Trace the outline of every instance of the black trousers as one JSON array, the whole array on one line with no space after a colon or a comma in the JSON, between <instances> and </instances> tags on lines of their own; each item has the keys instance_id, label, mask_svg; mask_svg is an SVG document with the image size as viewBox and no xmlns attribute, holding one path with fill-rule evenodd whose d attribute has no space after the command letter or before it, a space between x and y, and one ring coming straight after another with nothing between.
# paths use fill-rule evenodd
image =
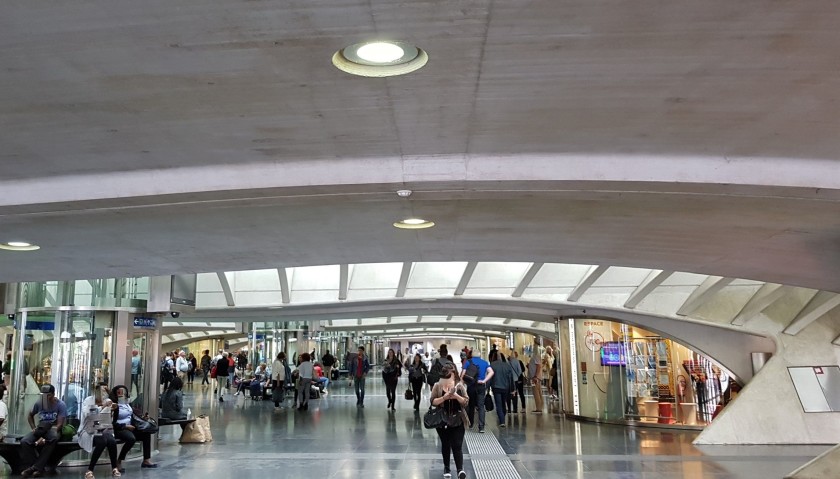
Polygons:
<instances>
[{"instance_id":1,"label":"black trousers","mask_svg":"<svg viewBox=\"0 0 840 479\"><path fill-rule=\"evenodd\" d=\"M398 378L389 379L385 379L386 392L386 396L388 400L388 405L394 405L396 400L396 391L398 380Z\"/></svg>"},{"instance_id":2,"label":"black trousers","mask_svg":"<svg viewBox=\"0 0 840 479\"><path fill-rule=\"evenodd\" d=\"M517 391L518 396L521 401L521 406L524 412L526 405L524 391L524 380L519 380L521 381L516 381L516 385ZM513 411L516 412L516 408L515 405ZM514 400L515 403L515 397Z\"/></svg>"},{"instance_id":3,"label":"black trousers","mask_svg":"<svg viewBox=\"0 0 840 479\"><path fill-rule=\"evenodd\" d=\"M463 471L463 442L466 428L462 425L454 428L440 428L436 429L441 441L441 449L445 471L450 471L450 451L455 460L456 471Z\"/></svg>"},{"instance_id":4,"label":"black trousers","mask_svg":"<svg viewBox=\"0 0 840 479\"><path fill-rule=\"evenodd\" d=\"M20 455L24 466L43 471L59 439L58 434L55 429L51 428L46 431L35 429L40 432L38 435L34 430L26 435L21 441ZM36 446L36 443L42 436L46 441L43 446Z\"/></svg>"},{"instance_id":5,"label":"black trousers","mask_svg":"<svg viewBox=\"0 0 840 479\"><path fill-rule=\"evenodd\" d=\"M104 432L103 434L94 436L93 441L93 450L91 454L91 459L89 465L88 470L92 471L97 463L103 451L107 448L108 450L111 466L112 469L117 467L117 445L115 437L109 432Z\"/></svg>"},{"instance_id":6,"label":"black trousers","mask_svg":"<svg viewBox=\"0 0 840 479\"><path fill-rule=\"evenodd\" d=\"M419 407L421 398L421 394L424 383L423 378L416 380L411 380L410 383L412 388L414 399L414 409L418 411Z\"/></svg>"},{"instance_id":7,"label":"black trousers","mask_svg":"<svg viewBox=\"0 0 840 479\"><path fill-rule=\"evenodd\" d=\"M125 429L115 430L114 438L124 441L124 445L119 455L118 459L119 463L123 461L132 447L138 440L142 442L143 456L144 460L150 459L151 455L151 434L141 432L137 430L132 431Z\"/></svg>"}]
</instances>

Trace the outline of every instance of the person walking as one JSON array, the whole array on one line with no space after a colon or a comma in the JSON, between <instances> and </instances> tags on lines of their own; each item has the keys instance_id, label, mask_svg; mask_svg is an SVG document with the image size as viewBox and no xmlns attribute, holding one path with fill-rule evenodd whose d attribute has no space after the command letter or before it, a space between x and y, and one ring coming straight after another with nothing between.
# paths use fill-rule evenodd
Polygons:
<instances>
[{"instance_id":1,"label":"person walking","mask_svg":"<svg viewBox=\"0 0 840 479\"><path fill-rule=\"evenodd\" d=\"M521 362L516 358L517 354L515 350L510 357L506 359L512 371L514 378L513 390L508 397L507 409L508 413L518 413L518 396L522 394L520 391L522 387L521 383L523 372ZM524 404L523 406L523 412L524 410Z\"/></svg>"},{"instance_id":2,"label":"person walking","mask_svg":"<svg viewBox=\"0 0 840 479\"><path fill-rule=\"evenodd\" d=\"M131 385L136 393L139 394L141 390L140 383L140 375L142 370L141 363L141 359L139 355L139 351L136 349L132 350L131 367Z\"/></svg>"},{"instance_id":3,"label":"person walking","mask_svg":"<svg viewBox=\"0 0 840 479\"><path fill-rule=\"evenodd\" d=\"M211 359L209 355L209 349L203 351L203 354L200 360L200 364L203 377L201 385L210 384L209 379L209 375L211 367Z\"/></svg>"},{"instance_id":4,"label":"person walking","mask_svg":"<svg viewBox=\"0 0 840 479\"><path fill-rule=\"evenodd\" d=\"M365 348L360 345L356 358L352 359L350 363L349 373L354 385L354 388L357 399L357 407L364 408L365 382L370 366L368 359L365 354Z\"/></svg>"},{"instance_id":5,"label":"person walking","mask_svg":"<svg viewBox=\"0 0 840 479\"><path fill-rule=\"evenodd\" d=\"M469 397L468 417L471 427L475 425L475 410L478 409L478 425L479 433L485 433L485 419L486 413L484 397L487 392L487 383L492 379L494 372L489 363L481 358L479 352L472 350L468 354L468 359L461 373L461 380L467 383L467 389ZM467 381L463 379L468 376Z\"/></svg>"},{"instance_id":6,"label":"person walking","mask_svg":"<svg viewBox=\"0 0 840 479\"><path fill-rule=\"evenodd\" d=\"M311 357L309 353L303 353L301 356L301 362L298 367L299 378L298 379L298 410L308 410L308 403L310 395L310 391L313 378L314 370L313 364L310 360Z\"/></svg>"},{"instance_id":7,"label":"person walking","mask_svg":"<svg viewBox=\"0 0 840 479\"><path fill-rule=\"evenodd\" d=\"M187 380L187 376L189 372L189 362L186 357L186 354L183 350L178 352L178 353L175 365L176 367L177 376L181 381L183 385Z\"/></svg>"},{"instance_id":8,"label":"person walking","mask_svg":"<svg viewBox=\"0 0 840 479\"><path fill-rule=\"evenodd\" d=\"M532 386L535 405L535 410L531 412L540 414L543 412L542 385L542 365L537 353L535 352L530 359L528 367L528 374Z\"/></svg>"},{"instance_id":9,"label":"person walking","mask_svg":"<svg viewBox=\"0 0 840 479\"><path fill-rule=\"evenodd\" d=\"M402 365L401 364L393 349L389 349L383 364L382 374L386 389L386 395L388 402L387 409L395 410L396 394L397 383L401 374Z\"/></svg>"},{"instance_id":10,"label":"person walking","mask_svg":"<svg viewBox=\"0 0 840 479\"><path fill-rule=\"evenodd\" d=\"M328 349L321 359L321 363L324 369L324 375L331 381L333 380L332 371L336 364L336 359Z\"/></svg>"},{"instance_id":11,"label":"person walking","mask_svg":"<svg viewBox=\"0 0 840 479\"><path fill-rule=\"evenodd\" d=\"M420 402L422 389L425 382L428 371L426 364L425 364L421 355L418 353L415 354L413 362L408 367L408 371L409 381L413 392L414 404L414 410L419 410L419 406Z\"/></svg>"},{"instance_id":12,"label":"person walking","mask_svg":"<svg viewBox=\"0 0 840 479\"><path fill-rule=\"evenodd\" d=\"M198 368L198 362L196 358L193 353L189 353L187 360L189 363L189 368L187 376L187 384L192 385L194 381L197 368Z\"/></svg>"},{"instance_id":13,"label":"person walking","mask_svg":"<svg viewBox=\"0 0 840 479\"><path fill-rule=\"evenodd\" d=\"M229 369L232 369L228 360L228 352L224 352L221 357L216 363L216 377L219 396L219 402L224 402L224 390L229 379Z\"/></svg>"},{"instance_id":14,"label":"person walking","mask_svg":"<svg viewBox=\"0 0 840 479\"><path fill-rule=\"evenodd\" d=\"M511 392L515 390L515 377L512 369L502 353L495 349L490 356L490 365L494 373L492 377L491 385L495 404L495 408L499 422L499 428L505 428L506 424L505 420L510 401Z\"/></svg>"},{"instance_id":15,"label":"person walking","mask_svg":"<svg viewBox=\"0 0 840 479\"><path fill-rule=\"evenodd\" d=\"M275 409L280 409L285 398L285 386L287 378L291 378L291 372L286 360L286 356L284 352L280 352L272 364L272 399L274 402Z\"/></svg>"},{"instance_id":16,"label":"person walking","mask_svg":"<svg viewBox=\"0 0 840 479\"><path fill-rule=\"evenodd\" d=\"M524 388L526 381L526 375L527 369L524 364L519 358L519 354L516 350L513 353L513 362L518 362L521 372L517 379L516 388L517 386L517 395L521 404L521 413L526 413L526 401L524 392Z\"/></svg>"},{"instance_id":17,"label":"person walking","mask_svg":"<svg viewBox=\"0 0 840 479\"><path fill-rule=\"evenodd\" d=\"M445 425L435 429L441 441L441 448L444 470L443 478L451 478L450 461L450 456L454 456L455 466L458 471L458 479L466 479L466 474L463 469L463 442L465 433L464 418L464 410L469 402L467 390L459 380L454 364L449 364L443 367L440 380L432 387L431 398L431 405L444 409Z\"/></svg>"}]
</instances>

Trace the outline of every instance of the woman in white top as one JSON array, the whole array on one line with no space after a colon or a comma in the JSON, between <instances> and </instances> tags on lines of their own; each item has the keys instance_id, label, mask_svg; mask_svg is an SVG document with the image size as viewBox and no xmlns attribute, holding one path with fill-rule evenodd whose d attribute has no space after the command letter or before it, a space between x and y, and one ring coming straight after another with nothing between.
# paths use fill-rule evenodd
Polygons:
<instances>
[{"instance_id":1,"label":"woman in white top","mask_svg":"<svg viewBox=\"0 0 840 479\"><path fill-rule=\"evenodd\" d=\"M117 444L113 432L113 421L112 416L117 407L109 398L109 392L106 383L99 383L93 395L86 397L82 404L80 419L80 429L78 443L84 450L91 454L88 470L85 474L85 479L94 479L93 470L103 452L107 447L109 455L113 477L121 477L117 462Z\"/></svg>"},{"instance_id":2,"label":"woman in white top","mask_svg":"<svg viewBox=\"0 0 840 479\"><path fill-rule=\"evenodd\" d=\"M301 362L298 367L299 378L298 399L298 410L308 410L308 402L310 394L310 388L314 370L313 363L311 362L309 353L303 353L301 356Z\"/></svg>"},{"instance_id":3,"label":"woman in white top","mask_svg":"<svg viewBox=\"0 0 840 479\"><path fill-rule=\"evenodd\" d=\"M2 442L8 433L8 421L6 420L8 415L8 410L7 406L5 402L5 393L7 389L5 384L0 384L0 442Z\"/></svg>"},{"instance_id":4,"label":"woman in white top","mask_svg":"<svg viewBox=\"0 0 840 479\"><path fill-rule=\"evenodd\" d=\"M151 434L138 430L132 423L133 410L129 402L129 396L128 389L123 385L117 385L111 392L111 397L112 401L117 403L116 415L114 419L114 436L118 439L123 441L124 445L119 454L117 464L120 472L124 472L120 466L130 450L139 439L142 443L143 461L140 468L156 468L157 464L152 463L150 459L151 455Z\"/></svg>"}]
</instances>

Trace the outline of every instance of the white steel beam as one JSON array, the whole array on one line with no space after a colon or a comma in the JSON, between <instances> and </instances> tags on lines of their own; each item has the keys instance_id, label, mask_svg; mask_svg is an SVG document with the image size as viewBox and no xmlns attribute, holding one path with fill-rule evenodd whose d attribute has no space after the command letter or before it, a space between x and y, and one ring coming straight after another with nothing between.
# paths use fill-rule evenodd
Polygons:
<instances>
[{"instance_id":1,"label":"white steel beam","mask_svg":"<svg viewBox=\"0 0 840 479\"><path fill-rule=\"evenodd\" d=\"M570 302L577 302L588 289L609 269L609 266L601 265L593 265L585 275L581 279L577 286L572 291L567 299Z\"/></svg>"},{"instance_id":2,"label":"white steel beam","mask_svg":"<svg viewBox=\"0 0 840 479\"><path fill-rule=\"evenodd\" d=\"M669 277L675 272L672 271L656 270L652 270L641 284L637 287L624 304L624 308L633 309L659 286Z\"/></svg>"},{"instance_id":3,"label":"white steel beam","mask_svg":"<svg viewBox=\"0 0 840 479\"><path fill-rule=\"evenodd\" d=\"M532 263L532 264L527 271L515 289L511 296L517 298L521 297L534 278L542 267L544 263Z\"/></svg>"},{"instance_id":4,"label":"white steel beam","mask_svg":"<svg viewBox=\"0 0 840 479\"><path fill-rule=\"evenodd\" d=\"M226 272L216 272L217 276L222 287L226 302L228 307L235 307L234 295L230 283L229 278Z\"/></svg>"},{"instance_id":5,"label":"white steel beam","mask_svg":"<svg viewBox=\"0 0 840 479\"><path fill-rule=\"evenodd\" d=\"M396 298L401 298L405 296L408 281L409 281L413 263L411 262L404 262L403 265L400 277L396 294Z\"/></svg>"},{"instance_id":6,"label":"white steel beam","mask_svg":"<svg viewBox=\"0 0 840 479\"><path fill-rule=\"evenodd\" d=\"M677 315L684 316L690 315L717 293L732 282L735 278L730 278L715 276L708 276L691 294L676 313Z\"/></svg>"},{"instance_id":7,"label":"white steel beam","mask_svg":"<svg viewBox=\"0 0 840 479\"><path fill-rule=\"evenodd\" d=\"M282 304L290 304L290 287L287 272L285 268L277 268L281 291L281 300Z\"/></svg>"},{"instance_id":8,"label":"white steel beam","mask_svg":"<svg viewBox=\"0 0 840 479\"><path fill-rule=\"evenodd\" d=\"M831 292L823 291L818 291L812 298L803 308L789 325L785 328L783 332L790 335L796 335L803 329L839 305L840 305L840 295Z\"/></svg>"},{"instance_id":9,"label":"white steel beam","mask_svg":"<svg viewBox=\"0 0 840 479\"><path fill-rule=\"evenodd\" d=\"M454 295L459 296L463 295L475 270L477 266L477 262L469 262L466 266L461 279L458 285L455 290Z\"/></svg>"},{"instance_id":10,"label":"white steel beam","mask_svg":"<svg viewBox=\"0 0 840 479\"><path fill-rule=\"evenodd\" d=\"M732 319L731 324L741 326L764 310L787 293L794 289L791 287L773 283L764 283L748 301L735 317Z\"/></svg>"},{"instance_id":11,"label":"white steel beam","mask_svg":"<svg viewBox=\"0 0 840 479\"><path fill-rule=\"evenodd\" d=\"M348 295L349 279L349 264L340 264L339 292L338 296L338 300L342 301L346 300Z\"/></svg>"}]
</instances>

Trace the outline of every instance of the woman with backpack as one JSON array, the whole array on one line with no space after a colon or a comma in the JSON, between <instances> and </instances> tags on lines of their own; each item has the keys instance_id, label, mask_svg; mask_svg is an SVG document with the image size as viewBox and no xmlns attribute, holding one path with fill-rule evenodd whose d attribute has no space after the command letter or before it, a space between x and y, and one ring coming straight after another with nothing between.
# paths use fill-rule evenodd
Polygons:
<instances>
[{"instance_id":1,"label":"woman with backpack","mask_svg":"<svg viewBox=\"0 0 840 479\"><path fill-rule=\"evenodd\" d=\"M386 388L386 396L388 400L388 409L395 410L396 394L396 389L399 377L401 376L401 370L402 366L393 349L389 349L385 360L384 360L382 373Z\"/></svg>"},{"instance_id":2,"label":"woman with backpack","mask_svg":"<svg viewBox=\"0 0 840 479\"><path fill-rule=\"evenodd\" d=\"M419 410L419 406L421 397L421 392L427 376L428 370L421 355L418 353L414 355L414 361L407 366L409 374L409 381L413 392L414 404L414 410Z\"/></svg>"}]
</instances>

